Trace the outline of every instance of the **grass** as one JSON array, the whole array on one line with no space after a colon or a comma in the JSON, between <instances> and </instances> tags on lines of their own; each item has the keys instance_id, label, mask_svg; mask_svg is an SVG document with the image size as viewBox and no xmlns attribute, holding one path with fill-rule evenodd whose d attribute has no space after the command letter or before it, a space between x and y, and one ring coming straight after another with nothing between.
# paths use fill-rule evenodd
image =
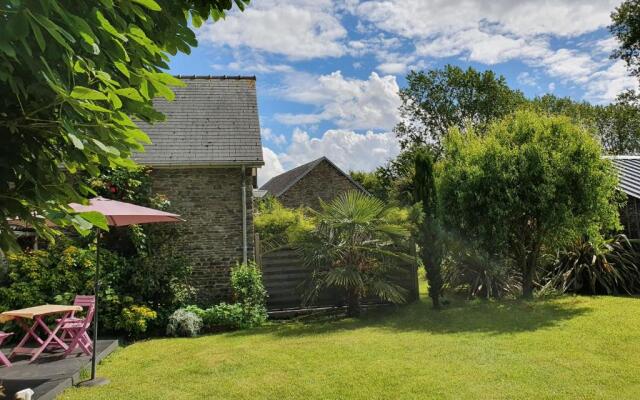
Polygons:
<instances>
[{"instance_id":1,"label":"grass","mask_svg":"<svg viewBox=\"0 0 640 400\"><path fill-rule=\"evenodd\" d=\"M67 400L135 399L379 399L637 399L640 392L640 299L617 297L563 297L530 303L518 302L456 302L440 312L432 310L426 300L399 309L374 312L359 320L341 320L278 324L248 331L206 336L193 339L160 339L140 342L117 351L100 366L98 374L111 380L111 385L95 388L72 388L60 397Z\"/></svg>"}]
</instances>

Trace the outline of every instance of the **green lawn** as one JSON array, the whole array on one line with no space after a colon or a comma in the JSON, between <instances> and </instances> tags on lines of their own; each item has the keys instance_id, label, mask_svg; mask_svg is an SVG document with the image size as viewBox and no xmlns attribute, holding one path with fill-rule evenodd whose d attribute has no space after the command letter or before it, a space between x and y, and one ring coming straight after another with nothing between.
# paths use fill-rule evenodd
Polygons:
<instances>
[{"instance_id":1,"label":"green lawn","mask_svg":"<svg viewBox=\"0 0 640 400\"><path fill-rule=\"evenodd\" d=\"M64 392L63 399L348 399L637 399L640 395L640 299L612 297L567 297L558 299L528 303L512 302L490 303L479 302L454 304L439 312L433 311L426 301L398 309L373 313L360 320L281 324L243 332L206 336L194 339L160 339L137 343L116 352L99 367L99 375L111 378L111 385L98 388L75 388Z\"/></svg>"}]
</instances>

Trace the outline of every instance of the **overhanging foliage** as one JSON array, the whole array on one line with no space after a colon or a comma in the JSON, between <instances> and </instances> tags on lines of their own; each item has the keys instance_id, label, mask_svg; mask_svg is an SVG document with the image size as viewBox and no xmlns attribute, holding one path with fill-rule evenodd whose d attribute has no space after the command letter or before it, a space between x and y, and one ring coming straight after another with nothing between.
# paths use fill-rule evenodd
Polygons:
<instances>
[{"instance_id":1,"label":"overhanging foliage","mask_svg":"<svg viewBox=\"0 0 640 400\"><path fill-rule=\"evenodd\" d=\"M161 121L164 117L153 109L151 100L158 96L171 100L175 96L169 86L182 85L181 81L164 72L168 67L169 56L178 52L189 53L190 48L198 44L189 24L197 27L210 17L217 20L235 5L242 10L250 0L103 0L90 2L65 0L0 0L0 144L0 249L15 247L15 241L5 219L17 217L32 224L40 234L51 238L55 231L45 226L43 220L47 218L62 226L72 225L84 233L101 220L71 214L67 204L93 194L91 188L73 177L78 171L86 171L95 176L99 175L99 167L129 167L134 164L129 158L133 151L141 151L150 138L136 126L135 120L151 122Z\"/></svg>"}]
</instances>

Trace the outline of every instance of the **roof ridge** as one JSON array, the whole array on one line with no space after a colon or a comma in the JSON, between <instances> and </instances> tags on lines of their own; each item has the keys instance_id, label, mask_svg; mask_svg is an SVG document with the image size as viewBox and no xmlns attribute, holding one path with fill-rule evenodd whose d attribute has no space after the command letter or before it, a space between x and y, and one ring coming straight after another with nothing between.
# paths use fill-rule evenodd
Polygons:
<instances>
[{"instance_id":1,"label":"roof ridge","mask_svg":"<svg viewBox=\"0 0 640 400\"><path fill-rule=\"evenodd\" d=\"M318 165L323 161L327 161L327 163L350 181L355 186L367 194L368 192L361 184L356 181L347 173L340 168L326 156L321 157L284 172L272 178L259 188L273 193L274 197L279 197L307 175ZM284 183L283 187L279 188L278 187L279 180ZM270 189L270 187L276 186Z\"/></svg>"},{"instance_id":2,"label":"roof ridge","mask_svg":"<svg viewBox=\"0 0 640 400\"><path fill-rule=\"evenodd\" d=\"M185 75L179 74L173 76L179 79L219 79L240 80L244 79L251 80L256 80L256 76L245 76L239 75L235 76L219 75Z\"/></svg>"}]
</instances>

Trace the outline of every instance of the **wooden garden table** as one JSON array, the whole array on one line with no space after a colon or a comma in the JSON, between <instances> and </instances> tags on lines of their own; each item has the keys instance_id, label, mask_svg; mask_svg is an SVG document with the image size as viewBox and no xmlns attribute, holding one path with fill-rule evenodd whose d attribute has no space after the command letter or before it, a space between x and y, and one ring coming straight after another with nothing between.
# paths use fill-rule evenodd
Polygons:
<instances>
[{"instance_id":1,"label":"wooden garden table","mask_svg":"<svg viewBox=\"0 0 640 400\"><path fill-rule=\"evenodd\" d=\"M18 310L7 311L0 314L0 323L15 320L23 329L26 333L18 345L12 351L9 356L9 359L18 354L26 354L31 355L30 363L37 359L45 349L55 342L55 345L67 351L68 345L59 338L57 334L67 318L75 311L82 311L82 306L66 305L51 305L47 304ZM61 315L56 324L53 330L44 322L43 318L53 315ZM40 347L24 347L31 338ZM37 332L40 327L47 338L40 337ZM30 325L27 320L35 321Z\"/></svg>"}]
</instances>

